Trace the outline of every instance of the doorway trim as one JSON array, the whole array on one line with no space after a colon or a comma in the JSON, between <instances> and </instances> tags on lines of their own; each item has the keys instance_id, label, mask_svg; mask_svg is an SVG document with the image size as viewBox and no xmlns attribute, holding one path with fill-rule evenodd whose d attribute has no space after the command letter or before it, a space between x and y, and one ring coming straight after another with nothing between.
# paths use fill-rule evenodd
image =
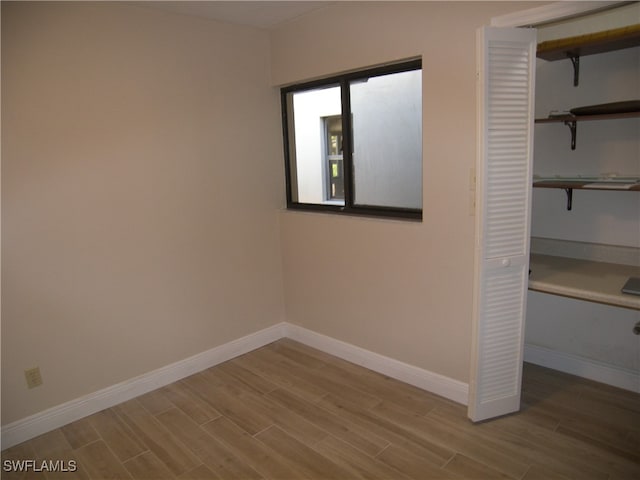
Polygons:
<instances>
[{"instance_id":1,"label":"doorway trim","mask_svg":"<svg viewBox=\"0 0 640 480\"><path fill-rule=\"evenodd\" d=\"M557 2L546 5L499 16L492 18L490 25L496 27L520 27L535 26L551 22L582 16L602 10L618 7L629 2L623 1L586 1L581 3L567 2Z\"/></svg>"}]
</instances>

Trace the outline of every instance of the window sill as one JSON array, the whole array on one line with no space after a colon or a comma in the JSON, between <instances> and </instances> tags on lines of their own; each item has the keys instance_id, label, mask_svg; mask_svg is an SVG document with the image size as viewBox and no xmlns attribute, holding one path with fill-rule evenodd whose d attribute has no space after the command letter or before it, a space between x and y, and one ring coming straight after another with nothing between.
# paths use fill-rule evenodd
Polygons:
<instances>
[{"instance_id":1,"label":"window sill","mask_svg":"<svg viewBox=\"0 0 640 480\"><path fill-rule=\"evenodd\" d=\"M285 209L289 211L310 212L341 216L361 217L416 222L422 222L422 211L407 209L395 209L380 207L347 207L341 204L313 204L291 203Z\"/></svg>"}]
</instances>

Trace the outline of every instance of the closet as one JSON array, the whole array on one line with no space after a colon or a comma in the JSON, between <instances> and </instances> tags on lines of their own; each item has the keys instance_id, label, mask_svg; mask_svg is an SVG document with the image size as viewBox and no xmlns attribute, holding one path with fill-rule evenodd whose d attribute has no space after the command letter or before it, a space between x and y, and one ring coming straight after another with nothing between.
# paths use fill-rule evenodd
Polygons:
<instances>
[{"instance_id":1,"label":"closet","mask_svg":"<svg viewBox=\"0 0 640 480\"><path fill-rule=\"evenodd\" d=\"M539 44L552 39L574 44L577 36L603 32L633 25L633 32L640 16L639 3L614 6L607 2L569 4L561 2L491 19L491 26L478 29L478 152L474 182L476 226L472 346L468 417L479 421L519 410L523 360L639 392L640 336L633 333L640 316L636 298L619 292L627 275L640 274L640 191L635 183L640 177L640 118L634 109L612 112L610 104L640 100L640 48L635 44L598 51L572 51L555 61L536 59Z\"/></svg>"},{"instance_id":2,"label":"closet","mask_svg":"<svg viewBox=\"0 0 640 480\"><path fill-rule=\"evenodd\" d=\"M538 28L534 145L531 255L524 360L640 392L640 336L634 334L634 327L640 319L640 296L620 292L629 277L640 277L640 104L640 9L636 3L581 18Z\"/></svg>"}]
</instances>

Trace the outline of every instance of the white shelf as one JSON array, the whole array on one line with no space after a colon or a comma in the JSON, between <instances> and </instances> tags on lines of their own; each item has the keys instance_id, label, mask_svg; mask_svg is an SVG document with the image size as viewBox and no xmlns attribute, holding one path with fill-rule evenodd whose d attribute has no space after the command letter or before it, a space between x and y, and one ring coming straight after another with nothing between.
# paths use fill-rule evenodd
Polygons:
<instances>
[{"instance_id":1,"label":"white shelf","mask_svg":"<svg viewBox=\"0 0 640 480\"><path fill-rule=\"evenodd\" d=\"M600 262L565 257L537 254L531 254L530 263L529 289L536 291L632 309L640 310L640 296L621 293L621 289L630 276L640 276L640 267L628 265Z\"/></svg>"}]
</instances>

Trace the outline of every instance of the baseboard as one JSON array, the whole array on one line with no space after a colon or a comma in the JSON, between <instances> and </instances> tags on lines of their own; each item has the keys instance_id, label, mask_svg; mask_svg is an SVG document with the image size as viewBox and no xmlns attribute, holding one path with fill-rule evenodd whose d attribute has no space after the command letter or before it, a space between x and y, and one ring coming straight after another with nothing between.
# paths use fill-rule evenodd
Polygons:
<instances>
[{"instance_id":1,"label":"baseboard","mask_svg":"<svg viewBox=\"0 0 640 480\"><path fill-rule=\"evenodd\" d=\"M335 356L377 372L412 385L464 405L468 405L468 384L402 362L353 345L312 331L305 328L287 323L285 327L286 337Z\"/></svg>"},{"instance_id":2,"label":"baseboard","mask_svg":"<svg viewBox=\"0 0 640 480\"><path fill-rule=\"evenodd\" d=\"M286 322L275 325L180 361L33 415L2 427L1 437L3 450L97 412L169 384L283 338L287 337L327 353L465 405L468 405L468 384L402 362ZM579 376L635 392L640 393L640 377L639 373L606 365L584 358L532 345L525 345L524 356L525 361Z\"/></svg>"},{"instance_id":3,"label":"baseboard","mask_svg":"<svg viewBox=\"0 0 640 480\"><path fill-rule=\"evenodd\" d=\"M2 449L5 449L100 411L154 390L283 338L287 337L327 353L457 402L466 405L468 400L468 384L452 379L375 353L342 341L300 327L283 322L180 361L35 414L2 427L1 438Z\"/></svg>"},{"instance_id":4,"label":"baseboard","mask_svg":"<svg viewBox=\"0 0 640 480\"><path fill-rule=\"evenodd\" d=\"M9 424L2 427L1 440L2 448L5 449L82 418L154 390L268 344L284 337L285 323L280 323L177 362L54 407Z\"/></svg>"},{"instance_id":5,"label":"baseboard","mask_svg":"<svg viewBox=\"0 0 640 480\"><path fill-rule=\"evenodd\" d=\"M638 393L640 393L640 373L605 364L589 359L533 345L525 345L524 352L524 361L528 362L585 378L620 388Z\"/></svg>"}]
</instances>

